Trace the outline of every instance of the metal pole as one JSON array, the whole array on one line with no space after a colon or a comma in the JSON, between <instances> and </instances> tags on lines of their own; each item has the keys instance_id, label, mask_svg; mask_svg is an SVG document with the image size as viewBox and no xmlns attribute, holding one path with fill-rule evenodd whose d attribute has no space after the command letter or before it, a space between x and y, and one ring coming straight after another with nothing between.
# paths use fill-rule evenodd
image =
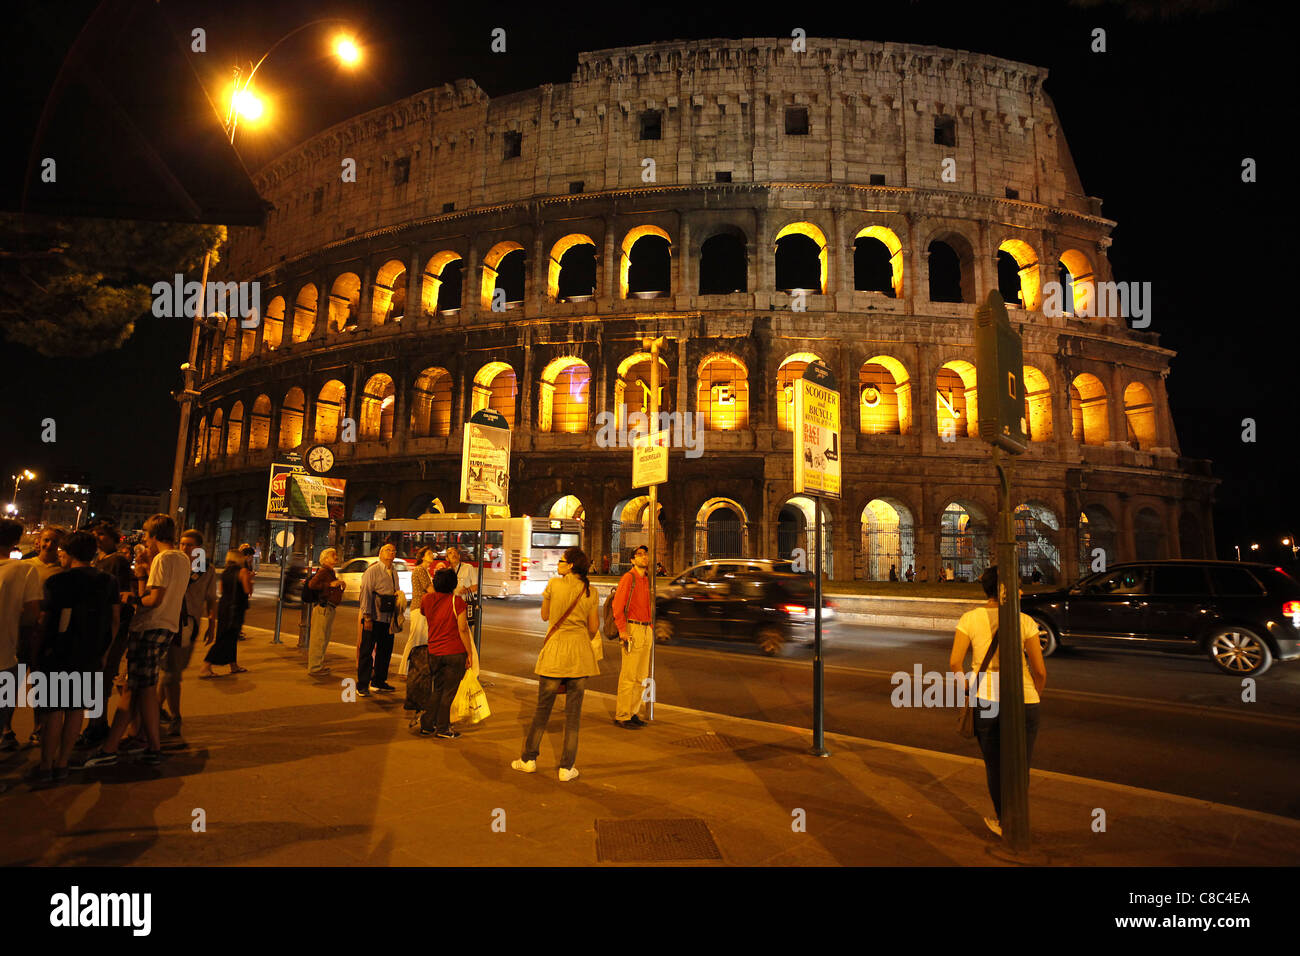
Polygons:
<instances>
[{"instance_id":1,"label":"metal pole","mask_svg":"<svg viewBox=\"0 0 1300 956\"><path fill-rule=\"evenodd\" d=\"M813 745L810 751L812 755L825 757L830 755L824 746L824 666L822 654L822 525L820 499L814 496L815 522L814 568L815 574L814 599L814 640L813 685L814 702L813 717Z\"/></svg>"},{"instance_id":2,"label":"metal pole","mask_svg":"<svg viewBox=\"0 0 1300 956\"><path fill-rule=\"evenodd\" d=\"M192 328L186 368L180 398L180 418L176 454L174 460L169 508L169 513L180 520L181 496L185 455L193 401L198 394L195 388L195 380L199 331L203 321L207 282L211 251L205 253L198 302ZM182 528L187 523L179 520ZM206 436L201 436L201 440L206 441Z\"/></svg>"},{"instance_id":3,"label":"metal pole","mask_svg":"<svg viewBox=\"0 0 1300 956\"><path fill-rule=\"evenodd\" d=\"M997 550L999 598L999 666L998 683L1000 750L1001 824L1005 841L1015 852L1028 850L1030 844L1024 689L1022 675L1025 666L1020 627L1019 570L1011 491L1013 472L1011 460L995 446L994 459L999 479L999 504Z\"/></svg>"},{"instance_id":4,"label":"metal pole","mask_svg":"<svg viewBox=\"0 0 1300 956\"><path fill-rule=\"evenodd\" d=\"M486 558L485 532L486 528L486 504L481 504L481 516L478 543L478 575L476 597L478 609L475 618L474 642L481 659L481 640L482 620L484 611L483 588L483 575Z\"/></svg>"},{"instance_id":5,"label":"metal pole","mask_svg":"<svg viewBox=\"0 0 1300 956\"><path fill-rule=\"evenodd\" d=\"M651 484L649 491L649 526L650 530L649 553L649 581L651 638L649 668L649 676L651 692L647 704L647 718L652 721L654 717L654 707L657 686L654 679L656 632L656 584L658 519L657 512L657 484ZM661 338L657 337L651 342L651 381L649 427L653 440L658 441L657 429L659 410L658 394L659 384L659 373L658 366Z\"/></svg>"},{"instance_id":6,"label":"metal pole","mask_svg":"<svg viewBox=\"0 0 1300 956\"><path fill-rule=\"evenodd\" d=\"M284 572L286 560L286 547L281 544L279 564L280 568L275 627L272 644L281 644L280 634L284 597Z\"/></svg>"}]
</instances>

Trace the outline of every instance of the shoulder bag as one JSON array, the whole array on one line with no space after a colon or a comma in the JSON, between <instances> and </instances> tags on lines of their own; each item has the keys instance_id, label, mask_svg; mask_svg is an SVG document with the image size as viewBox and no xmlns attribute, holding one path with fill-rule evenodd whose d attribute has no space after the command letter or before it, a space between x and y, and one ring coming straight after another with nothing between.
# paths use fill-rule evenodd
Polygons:
<instances>
[{"instance_id":1,"label":"shoulder bag","mask_svg":"<svg viewBox=\"0 0 1300 956\"><path fill-rule=\"evenodd\" d=\"M958 732L962 737L971 738L975 737L974 726L977 706L974 702L979 686L980 679L998 650L998 628L992 624L996 618L990 617L990 624L992 635L990 646L976 674L968 693L968 704L962 708L958 721Z\"/></svg>"}]
</instances>

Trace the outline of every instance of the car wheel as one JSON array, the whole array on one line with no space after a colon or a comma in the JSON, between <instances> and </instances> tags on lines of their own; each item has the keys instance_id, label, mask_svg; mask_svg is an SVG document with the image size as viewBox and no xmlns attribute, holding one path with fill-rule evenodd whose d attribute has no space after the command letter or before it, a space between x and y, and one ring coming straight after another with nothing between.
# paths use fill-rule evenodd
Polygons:
<instances>
[{"instance_id":1,"label":"car wheel","mask_svg":"<svg viewBox=\"0 0 1300 956\"><path fill-rule=\"evenodd\" d=\"M655 637L656 643L667 644L672 642L674 635L674 628L671 621L657 617L655 624Z\"/></svg>"},{"instance_id":2,"label":"car wheel","mask_svg":"<svg viewBox=\"0 0 1300 956\"><path fill-rule=\"evenodd\" d=\"M781 630L774 626L766 626L757 633L756 642L764 654L768 656L776 656L780 654L785 642L785 638Z\"/></svg>"},{"instance_id":3,"label":"car wheel","mask_svg":"<svg viewBox=\"0 0 1300 956\"><path fill-rule=\"evenodd\" d=\"M1207 646L1211 659L1222 672L1236 676L1256 676L1266 672L1273 662L1272 653L1265 641L1252 631L1243 627L1231 626L1219 628L1210 635Z\"/></svg>"},{"instance_id":4,"label":"car wheel","mask_svg":"<svg viewBox=\"0 0 1300 956\"><path fill-rule=\"evenodd\" d=\"M1053 654L1058 648L1059 644L1054 630L1051 625L1041 618L1030 615L1038 629L1040 647L1044 658Z\"/></svg>"}]
</instances>

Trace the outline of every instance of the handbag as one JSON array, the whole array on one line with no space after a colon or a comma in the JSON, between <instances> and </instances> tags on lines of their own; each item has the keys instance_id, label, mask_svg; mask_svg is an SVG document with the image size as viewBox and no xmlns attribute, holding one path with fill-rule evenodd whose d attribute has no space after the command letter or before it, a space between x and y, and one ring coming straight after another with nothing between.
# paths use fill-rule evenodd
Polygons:
<instances>
[{"instance_id":1,"label":"handbag","mask_svg":"<svg viewBox=\"0 0 1300 956\"><path fill-rule=\"evenodd\" d=\"M573 611L583 596L583 592L579 592L575 597L573 601L563 614L555 620L555 623L551 625L543 642L542 649L544 649L546 645L559 627L569 616ZM567 694L567 678L561 680L559 693Z\"/></svg>"},{"instance_id":2,"label":"handbag","mask_svg":"<svg viewBox=\"0 0 1300 956\"><path fill-rule=\"evenodd\" d=\"M998 628L992 625L994 618L990 618L990 622L992 634L992 640L989 648L974 678L973 685L969 690L968 702L975 700L974 694L978 691L980 679L991 661L998 650ZM958 718L958 733L963 737L972 739L975 735L974 729L976 705L971 702L962 708Z\"/></svg>"}]
</instances>

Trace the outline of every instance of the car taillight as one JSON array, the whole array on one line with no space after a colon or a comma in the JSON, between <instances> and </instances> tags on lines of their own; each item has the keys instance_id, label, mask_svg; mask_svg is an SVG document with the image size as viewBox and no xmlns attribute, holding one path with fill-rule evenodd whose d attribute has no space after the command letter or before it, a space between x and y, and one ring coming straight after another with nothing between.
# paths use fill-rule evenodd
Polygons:
<instances>
[{"instance_id":1,"label":"car taillight","mask_svg":"<svg viewBox=\"0 0 1300 956\"><path fill-rule=\"evenodd\" d=\"M1283 616L1295 616L1300 615L1300 601L1288 601L1283 604L1282 610Z\"/></svg>"},{"instance_id":2,"label":"car taillight","mask_svg":"<svg viewBox=\"0 0 1300 956\"><path fill-rule=\"evenodd\" d=\"M779 607L784 612L792 614L805 614L809 611L806 606L794 604L784 604Z\"/></svg>"},{"instance_id":3,"label":"car taillight","mask_svg":"<svg viewBox=\"0 0 1300 956\"><path fill-rule=\"evenodd\" d=\"M835 606L834 602L827 600L823 600L823 608L834 608Z\"/></svg>"},{"instance_id":4,"label":"car taillight","mask_svg":"<svg viewBox=\"0 0 1300 956\"><path fill-rule=\"evenodd\" d=\"M528 579L526 570L521 570L521 581L525 581Z\"/></svg>"}]
</instances>

